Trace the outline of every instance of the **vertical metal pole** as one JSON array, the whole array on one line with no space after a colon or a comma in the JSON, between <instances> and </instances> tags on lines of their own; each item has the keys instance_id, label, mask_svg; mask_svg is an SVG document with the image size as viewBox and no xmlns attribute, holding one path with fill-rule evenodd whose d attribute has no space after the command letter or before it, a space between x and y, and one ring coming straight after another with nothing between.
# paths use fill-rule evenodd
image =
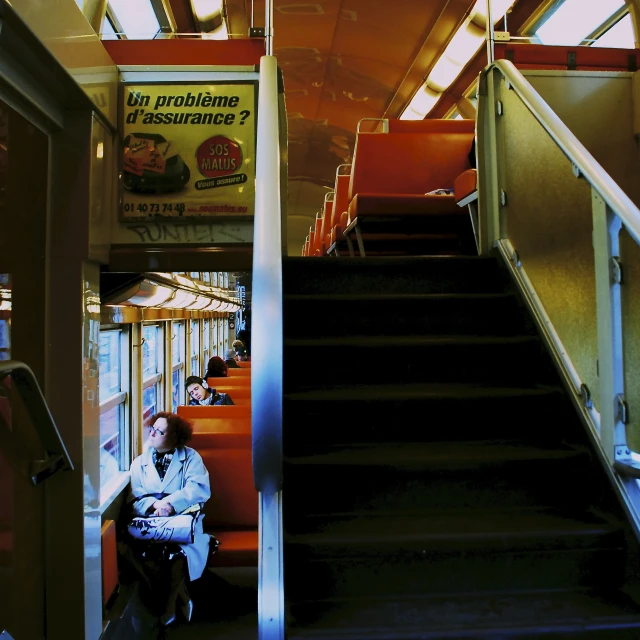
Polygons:
<instances>
[{"instance_id":1,"label":"vertical metal pole","mask_svg":"<svg viewBox=\"0 0 640 640\"><path fill-rule=\"evenodd\" d=\"M494 42L495 38L494 31L494 23L492 15L492 11L491 0L486 0L487 10L486 39L487 43L487 47L488 65L492 64L495 58L494 55Z\"/></svg>"},{"instance_id":2,"label":"vertical metal pole","mask_svg":"<svg viewBox=\"0 0 640 640\"><path fill-rule=\"evenodd\" d=\"M273 0L265 0L265 45L266 55L270 56L273 55Z\"/></svg>"},{"instance_id":3,"label":"vertical metal pole","mask_svg":"<svg viewBox=\"0 0 640 640\"><path fill-rule=\"evenodd\" d=\"M255 28L254 27L254 15L255 11L254 0L252 0L251 3L251 29Z\"/></svg>"},{"instance_id":4,"label":"vertical metal pole","mask_svg":"<svg viewBox=\"0 0 640 640\"><path fill-rule=\"evenodd\" d=\"M271 55L264 55L260 63L260 89L258 99L258 119L256 169L256 201L254 221L252 310L255 318L260 318L260 323L253 324L252 343L252 440L254 483L260 494L258 600L258 640L283 640L285 634L283 558L282 503L282 364L283 342L282 307L282 252L280 172L281 167L277 59ZM271 26L268 21L265 33L270 35L266 42L271 42L270 32Z\"/></svg>"},{"instance_id":5,"label":"vertical metal pole","mask_svg":"<svg viewBox=\"0 0 640 640\"><path fill-rule=\"evenodd\" d=\"M603 448L610 464L617 458L629 458L626 439L625 417L619 409L618 403L624 400L624 372L621 301L621 288L620 281L614 277L613 264L612 260L619 257L619 235L622 223L593 187L592 189L593 237L597 310L599 379L600 393L600 436Z\"/></svg>"}]
</instances>

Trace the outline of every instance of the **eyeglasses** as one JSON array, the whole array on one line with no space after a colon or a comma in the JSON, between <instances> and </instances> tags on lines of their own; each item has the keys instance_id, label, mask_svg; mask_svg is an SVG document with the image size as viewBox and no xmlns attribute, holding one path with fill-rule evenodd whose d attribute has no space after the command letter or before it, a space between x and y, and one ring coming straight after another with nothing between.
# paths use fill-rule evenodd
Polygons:
<instances>
[{"instance_id":1,"label":"eyeglasses","mask_svg":"<svg viewBox=\"0 0 640 640\"><path fill-rule=\"evenodd\" d=\"M157 434L161 436L165 436L165 432L164 432L159 429L154 427L154 426L150 426L148 427L150 435L152 435L152 436Z\"/></svg>"}]
</instances>

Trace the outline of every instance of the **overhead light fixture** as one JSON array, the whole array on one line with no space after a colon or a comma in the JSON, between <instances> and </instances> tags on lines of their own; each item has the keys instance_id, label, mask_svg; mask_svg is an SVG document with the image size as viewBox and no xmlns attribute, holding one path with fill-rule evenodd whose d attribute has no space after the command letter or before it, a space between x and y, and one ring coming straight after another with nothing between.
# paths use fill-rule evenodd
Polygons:
<instances>
[{"instance_id":1,"label":"overhead light fixture","mask_svg":"<svg viewBox=\"0 0 640 640\"><path fill-rule=\"evenodd\" d=\"M228 38L228 31L224 15L224 9L222 0L192 0L192 6L200 24L201 38L206 39L223 40Z\"/></svg>"},{"instance_id":2,"label":"overhead light fixture","mask_svg":"<svg viewBox=\"0 0 640 640\"><path fill-rule=\"evenodd\" d=\"M485 42L486 34L486 0L478 0L469 16L457 31L432 69L423 85L416 93L400 116L400 120L413 120L424 119L436 104L442 94L452 83ZM515 0L492 0L492 15L494 23L502 19Z\"/></svg>"},{"instance_id":3,"label":"overhead light fixture","mask_svg":"<svg viewBox=\"0 0 640 640\"><path fill-rule=\"evenodd\" d=\"M207 306L211 304L211 298L204 296L197 296L196 301L192 304L187 307L190 310L204 310Z\"/></svg>"},{"instance_id":4,"label":"overhead light fixture","mask_svg":"<svg viewBox=\"0 0 640 640\"><path fill-rule=\"evenodd\" d=\"M104 300L104 304L117 305L125 303L130 306L151 307L159 306L172 298L176 289L148 281L143 279L109 296Z\"/></svg>"},{"instance_id":5,"label":"overhead light fixture","mask_svg":"<svg viewBox=\"0 0 640 640\"><path fill-rule=\"evenodd\" d=\"M399 119L404 120L421 120L425 117L437 102L441 94L426 86L426 84L420 87L401 115Z\"/></svg>"},{"instance_id":6,"label":"overhead light fixture","mask_svg":"<svg viewBox=\"0 0 640 640\"><path fill-rule=\"evenodd\" d=\"M485 32L473 23L468 22L457 31L427 78L427 85L435 91L442 92L448 88L469 61L475 54L485 41Z\"/></svg>"},{"instance_id":7,"label":"overhead light fixture","mask_svg":"<svg viewBox=\"0 0 640 640\"><path fill-rule=\"evenodd\" d=\"M101 274L102 304L113 306L119 305L205 311L219 311L224 305L225 309L237 304L237 292L197 283L183 275L169 273L153 272L141 274ZM0 305L7 296L1 295L5 288L0 288ZM10 305L10 289L7 289L9 298Z\"/></svg>"},{"instance_id":8,"label":"overhead light fixture","mask_svg":"<svg viewBox=\"0 0 640 640\"><path fill-rule=\"evenodd\" d=\"M496 23L504 17L510 7L514 4L514 0L492 0L491 11L494 24ZM486 9L487 7L486 0L477 0L477 1L471 13L470 19L483 28L486 28L487 14Z\"/></svg>"},{"instance_id":9,"label":"overhead light fixture","mask_svg":"<svg viewBox=\"0 0 640 640\"><path fill-rule=\"evenodd\" d=\"M194 293L182 289L178 289L173 297L169 300L160 305L162 308L183 309L188 307L195 302L198 296Z\"/></svg>"},{"instance_id":10,"label":"overhead light fixture","mask_svg":"<svg viewBox=\"0 0 640 640\"><path fill-rule=\"evenodd\" d=\"M223 304L221 300L214 299L212 300L211 300L209 305L202 310L204 311L217 311L222 305Z\"/></svg>"},{"instance_id":11,"label":"overhead light fixture","mask_svg":"<svg viewBox=\"0 0 640 640\"><path fill-rule=\"evenodd\" d=\"M217 40L228 40L228 31L226 21L221 16L221 24L216 28L211 31L202 32L201 37L202 39Z\"/></svg>"},{"instance_id":12,"label":"overhead light fixture","mask_svg":"<svg viewBox=\"0 0 640 640\"><path fill-rule=\"evenodd\" d=\"M202 22L212 19L217 14L222 13L223 5L223 0L192 0L193 9L198 19Z\"/></svg>"}]
</instances>

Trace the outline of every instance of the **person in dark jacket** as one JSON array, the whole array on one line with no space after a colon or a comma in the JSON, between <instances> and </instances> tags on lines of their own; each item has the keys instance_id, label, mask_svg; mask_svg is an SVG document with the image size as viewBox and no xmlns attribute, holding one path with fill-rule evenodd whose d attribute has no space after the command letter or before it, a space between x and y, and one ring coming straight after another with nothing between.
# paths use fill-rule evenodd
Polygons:
<instances>
[{"instance_id":1,"label":"person in dark jacket","mask_svg":"<svg viewBox=\"0 0 640 640\"><path fill-rule=\"evenodd\" d=\"M206 406L213 405L233 405L235 404L229 395L225 393L219 393L214 389L209 388L204 380L197 376L189 376L185 382L185 388L190 397L189 404Z\"/></svg>"},{"instance_id":2,"label":"person in dark jacket","mask_svg":"<svg viewBox=\"0 0 640 640\"><path fill-rule=\"evenodd\" d=\"M228 349L226 356L225 363L227 364L228 368L242 368L237 363L235 359L236 354L234 350L232 349Z\"/></svg>"},{"instance_id":3,"label":"person in dark jacket","mask_svg":"<svg viewBox=\"0 0 640 640\"><path fill-rule=\"evenodd\" d=\"M208 378L217 377L228 377L228 365L220 356L214 356L209 359L206 372L204 378L205 382Z\"/></svg>"}]
</instances>

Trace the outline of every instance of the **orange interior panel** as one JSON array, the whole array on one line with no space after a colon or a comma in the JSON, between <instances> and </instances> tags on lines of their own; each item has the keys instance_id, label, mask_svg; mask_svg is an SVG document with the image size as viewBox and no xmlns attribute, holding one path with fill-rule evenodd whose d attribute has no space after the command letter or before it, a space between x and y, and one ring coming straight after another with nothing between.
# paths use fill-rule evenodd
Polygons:
<instances>
[{"instance_id":1,"label":"orange interior panel","mask_svg":"<svg viewBox=\"0 0 640 640\"><path fill-rule=\"evenodd\" d=\"M121 40L103 40L102 43L116 65L223 65L234 66L259 65L261 56L265 55L264 39L241 39L225 40L181 39L127 40Z\"/></svg>"},{"instance_id":2,"label":"orange interior panel","mask_svg":"<svg viewBox=\"0 0 640 640\"><path fill-rule=\"evenodd\" d=\"M458 176L454 183L454 195L456 202L460 201L468 196L472 193L477 190L477 169L469 169Z\"/></svg>"},{"instance_id":3,"label":"orange interior panel","mask_svg":"<svg viewBox=\"0 0 640 640\"><path fill-rule=\"evenodd\" d=\"M102 593L103 605L107 603L114 592L118 585L118 572L116 546L116 530L115 521L111 520L105 520L101 529L101 548L102 554L101 558L102 568Z\"/></svg>"}]
</instances>

